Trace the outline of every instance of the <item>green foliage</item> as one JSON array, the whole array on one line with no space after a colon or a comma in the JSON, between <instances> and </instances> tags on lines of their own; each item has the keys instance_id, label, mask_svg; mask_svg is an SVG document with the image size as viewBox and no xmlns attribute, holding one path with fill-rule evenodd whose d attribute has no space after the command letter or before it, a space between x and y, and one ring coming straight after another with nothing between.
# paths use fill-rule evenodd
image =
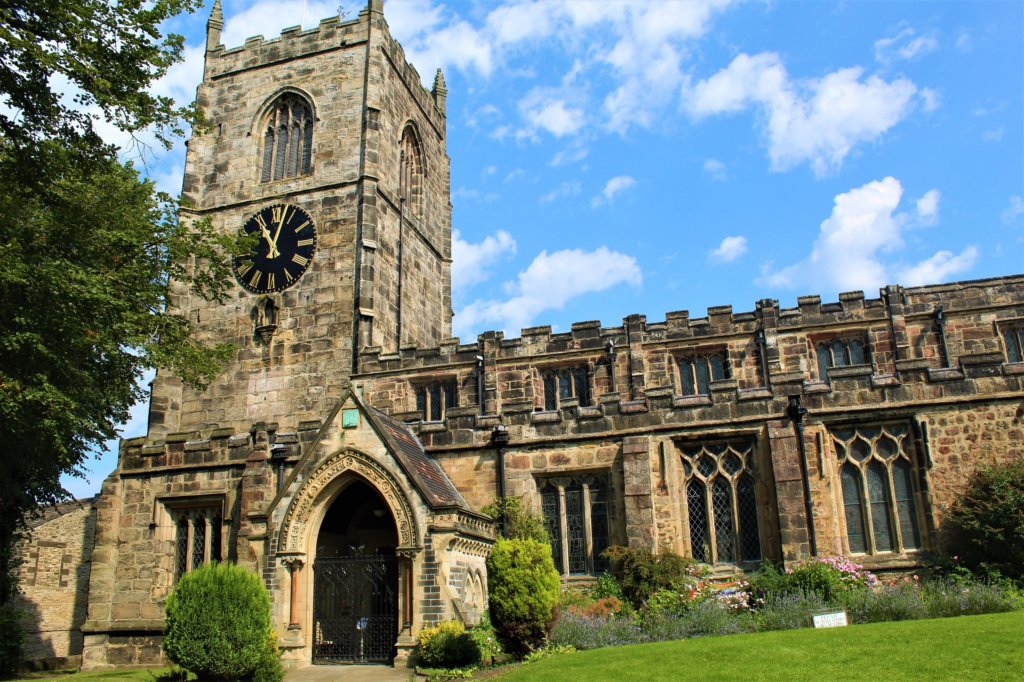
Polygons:
<instances>
[{"instance_id":1,"label":"green foliage","mask_svg":"<svg viewBox=\"0 0 1024 682\"><path fill-rule=\"evenodd\" d=\"M507 531L507 537L511 538L530 539L550 545L550 538L542 517L523 507L522 501L514 496L496 499L494 503L483 507L482 512L493 518L499 524L503 509L506 515Z\"/></svg>"},{"instance_id":2,"label":"green foliage","mask_svg":"<svg viewBox=\"0 0 1024 682\"><path fill-rule=\"evenodd\" d=\"M604 571L598 578L591 590L591 596L595 599L600 599L609 597L613 597L620 600L624 600L624 596L621 585L614 575Z\"/></svg>"},{"instance_id":3,"label":"green foliage","mask_svg":"<svg viewBox=\"0 0 1024 682\"><path fill-rule=\"evenodd\" d=\"M10 606L0 606L0 678L6 678L14 674L18 669L22 660L22 650L24 635L24 626L22 622L22 615L20 611Z\"/></svg>"},{"instance_id":4,"label":"green foliage","mask_svg":"<svg viewBox=\"0 0 1024 682\"><path fill-rule=\"evenodd\" d=\"M952 507L945 518L952 532L952 549L968 567L985 572L995 570L1012 579L1024 581L1024 459L1006 463L983 467L976 471L963 495Z\"/></svg>"},{"instance_id":5,"label":"green foliage","mask_svg":"<svg viewBox=\"0 0 1024 682\"><path fill-rule=\"evenodd\" d=\"M687 582L691 577L692 567L696 565L693 561L671 552L666 551L655 555L643 549L614 546L607 549L603 555L612 560L614 572L621 586L622 595L636 608L640 608L652 594L659 590L668 589Z\"/></svg>"},{"instance_id":6,"label":"green foliage","mask_svg":"<svg viewBox=\"0 0 1024 682\"><path fill-rule=\"evenodd\" d=\"M470 633L477 645L480 655L481 660L486 663L493 663L493 661L503 654L503 650L488 616L484 614L481 623L471 629Z\"/></svg>"},{"instance_id":7,"label":"green foliage","mask_svg":"<svg viewBox=\"0 0 1024 682\"><path fill-rule=\"evenodd\" d=\"M478 664L481 659L481 652L473 636L466 632L462 621L451 620L441 622L431 627L422 628L418 637L418 655L424 665L436 668L458 668Z\"/></svg>"},{"instance_id":8,"label":"green foliage","mask_svg":"<svg viewBox=\"0 0 1024 682\"><path fill-rule=\"evenodd\" d=\"M578 650L573 646L564 644L549 644L526 655L524 659L524 663L533 663L553 656L574 653Z\"/></svg>"},{"instance_id":9,"label":"green foliage","mask_svg":"<svg viewBox=\"0 0 1024 682\"><path fill-rule=\"evenodd\" d=\"M559 600L560 580L552 559L550 545L530 539L499 539L495 544L487 561L491 621L506 652L519 657L544 645L555 618L555 610Z\"/></svg>"},{"instance_id":10,"label":"green foliage","mask_svg":"<svg viewBox=\"0 0 1024 682\"><path fill-rule=\"evenodd\" d=\"M165 633L162 645L170 660L203 679L214 680L252 679L261 682L277 682L283 678L276 641L270 623L270 605L269 594L256 574L230 563L204 565L184 575L167 600Z\"/></svg>"},{"instance_id":11,"label":"green foliage","mask_svg":"<svg viewBox=\"0 0 1024 682\"><path fill-rule=\"evenodd\" d=\"M769 596L794 593L813 594L818 596L826 603L837 602L843 594L852 591L864 590L877 584L877 578L861 566L841 557L815 557L798 563L784 573L780 573L773 567L766 565L751 579L752 595L757 599L763 599Z\"/></svg>"}]
</instances>

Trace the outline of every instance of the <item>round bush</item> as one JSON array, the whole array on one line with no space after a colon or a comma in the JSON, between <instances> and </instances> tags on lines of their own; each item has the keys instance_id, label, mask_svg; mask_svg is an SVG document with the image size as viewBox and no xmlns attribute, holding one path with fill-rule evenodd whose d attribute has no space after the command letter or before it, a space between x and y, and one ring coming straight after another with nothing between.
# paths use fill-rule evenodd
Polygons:
<instances>
[{"instance_id":1,"label":"round bush","mask_svg":"<svg viewBox=\"0 0 1024 682\"><path fill-rule=\"evenodd\" d=\"M1024 459L1013 462L980 468L974 475L963 495L950 510L947 521L953 532L952 548L968 566L983 573L997 571L1010 578L1024 581Z\"/></svg>"},{"instance_id":2,"label":"round bush","mask_svg":"<svg viewBox=\"0 0 1024 682\"><path fill-rule=\"evenodd\" d=\"M418 638L419 647L418 652L421 661L425 666L440 668L458 668L478 664L481 659L481 653L473 636L466 632L463 623L454 620L441 622L434 626L425 628L420 631Z\"/></svg>"},{"instance_id":3,"label":"round bush","mask_svg":"<svg viewBox=\"0 0 1024 682\"><path fill-rule=\"evenodd\" d=\"M228 680L251 679L255 674L263 681L279 680L283 677L270 620L270 601L267 591L256 574L230 563L216 563L202 566L184 575L167 600L165 633L162 645L171 661L196 675L201 680Z\"/></svg>"},{"instance_id":4,"label":"round bush","mask_svg":"<svg viewBox=\"0 0 1024 682\"><path fill-rule=\"evenodd\" d=\"M490 614L495 631L506 652L519 657L543 646L555 619L555 609L559 599L560 579L553 562L550 545L527 539L498 539L487 561Z\"/></svg>"}]
</instances>

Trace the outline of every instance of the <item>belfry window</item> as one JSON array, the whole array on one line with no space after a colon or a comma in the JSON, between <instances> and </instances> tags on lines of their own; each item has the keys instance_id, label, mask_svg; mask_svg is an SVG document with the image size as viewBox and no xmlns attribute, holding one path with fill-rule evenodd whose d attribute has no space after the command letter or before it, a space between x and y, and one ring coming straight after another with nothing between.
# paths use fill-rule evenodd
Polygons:
<instances>
[{"instance_id":1,"label":"belfry window","mask_svg":"<svg viewBox=\"0 0 1024 682\"><path fill-rule=\"evenodd\" d=\"M608 560L601 555L609 547L609 535L607 481L599 476L553 478L538 482L540 488L542 516L551 540L554 563L562 575L596 575L608 570Z\"/></svg>"},{"instance_id":2,"label":"belfry window","mask_svg":"<svg viewBox=\"0 0 1024 682\"><path fill-rule=\"evenodd\" d=\"M544 410L549 411L557 410L567 400L574 398L579 399L578 406L590 406L591 400L588 370L586 366L575 366L548 370L542 373L544 401Z\"/></svg>"},{"instance_id":3,"label":"belfry window","mask_svg":"<svg viewBox=\"0 0 1024 682\"><path fill-rule=\"evenodd\" d=\"M175 528L175 582L187 572L205 563L222 560L222 518L220 509L200 508L172 509L171 512Z\"/></svg>"},{"instance_id":4,"label":"belfry window","mask_svg":"<svg viewBox=\"0 0 1024 682\"><path fill-rule=\"evenodd\" d=\"M828 381L828 368L864 365L869 363L866 344L862 338L838 338L816 344L816 355L819 378L823 381Z\"/></svg>"},{"instance_id":5,"label":"belfry window","mask_svg":"<svg viewBox=\"0 0 1024 682\"><path fill-rule=\"evenodd\" d=\"M717 352L682 357L677 360L679 379L679 390L682 395L710 395L710 382L719 381L730 377L728 358L725 351Z\"/></svg>"},{"instance_id":6,"label":"belfry window","mask_svg":"<svg viewBox=\"0 0 1024 682\"><path fill-rule=\"evenodd\" d=\"M830 430L838 460L838 471L841 485L848 546L851 553L874 554L884 552L902 552L921 547L913 482L913 466L911 456L911 439L906 426L902 424L881 425Z\"/></svg>"},{"instance_id":7,"label":"belfry window","mask_svg":"<svg viewBox=\"0 0 1024 682\"><path fill-rule=\"evenodd\" d=\"M311 172L313 129L313 122L312 108L306 100L296 94L288 93L281 96L270 108L266 114L262 128L263 133L261 168L261 181L265 182L303 175Z\"/></svg>"},{"instance_id":8,"label":"belfry window","mask_svg":"<svg viewBox=\"0 0 1024 682\"><path fill-rule=\"evenodd\" d=\"M685 479L685 506L688 516L690 552L695 560L710 564L737 564L758 561L762 558L755 489L752 440L722 443L685 445L680 448Z\"/></svg>"},{"instance_id":9,"label":"belfry window","mask_svg":"<svg viewBox=\"0 0 1024 682\"><path fill-rule=\"evenodd\" d=\"M420 146L413 125L409 125L404 129L400 143L399 186L399 198L404 201L405 209L418 216L422 214L421 200L423 168Z\"/></svg>"},{"instance_id":10,"label":"belfry window","mask_svg":"<svg viewBox=\"0 0 1024 682\"><path fill-rule=\"evenodd\" d=\"M419 386L415 389L416 401L416 409L423 421L440 421L445 418L447 409L457 407L457 399L456 382L453 378L448 380L438 381Z\"/></svg>"}]
</instances>

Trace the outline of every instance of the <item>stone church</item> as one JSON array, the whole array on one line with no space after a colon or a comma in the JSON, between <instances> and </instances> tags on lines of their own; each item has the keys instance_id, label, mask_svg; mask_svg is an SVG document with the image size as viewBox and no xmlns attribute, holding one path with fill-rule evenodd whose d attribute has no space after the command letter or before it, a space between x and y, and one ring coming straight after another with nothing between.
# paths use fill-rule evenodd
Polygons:
<instances>
[{"instance_id":1,"label":"stone church","mask_svg":"<svg viewBox=\"0 0 1024 682\"><path fill-rule=\"evenodd\" d=\"M851 555L876 571L908 569L943 547L943 515L978 465L1024 457L1024 275L924 287L886 286L875 297L848 291L832 302L804 295L792 309L766 298L745 312L714 306L703 317L679 310L656 322L631 314L612 327L586 320L559 334L544 326L523 329L516 339L493 331L465 341L451 337L451 215L445 81L439 70L429 92L387 29L382 0L371 0L355 20L326 19L312 30L288 29L275 39L251 38L240 48L222 47L220 2L209 19L204 77L196 97L210 124L189 141L182 195L186 220L207 219L226 233L243 228L259 240L253 252L233 259L238 286L228 303L213 304L180 292L176 301L206 342L231 342L239 350L224 374L202 393L161 372L153 383L147 436L122 441L117 466L96 497L51 510L36 522L22 569L23 602L35 617L31 657L78 660L86 668L159 663L164 601L182 574L204 562L229 559L259 572L271 592L274 623L288 664L372 661L405 665L422 626L447 618L476 623L488 599L485 560L498 529L480 510L501 494L517 497L546 520L556 565L568 584L605 571L602 549L614 544L674 551L710 564L722 575L815 555Z\"/></svg>"}]
</instances>

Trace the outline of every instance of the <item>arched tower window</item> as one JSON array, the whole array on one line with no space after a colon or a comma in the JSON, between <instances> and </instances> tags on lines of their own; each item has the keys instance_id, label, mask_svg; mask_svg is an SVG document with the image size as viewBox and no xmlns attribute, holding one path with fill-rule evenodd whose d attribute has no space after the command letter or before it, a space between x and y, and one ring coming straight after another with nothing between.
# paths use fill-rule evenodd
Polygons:
<instances>
[{"instance_id":1,"label":"arched tower window","mask_svg":"<svg viewBox=\"0 0 1024 682\"><path fill-rule=\"evenodd\" d=\"M268 110L261 127L263 134L261 164L261 181L266 182L311 173L311 151L313 135L313 121L312 107L305 99L295 93L285 93L278 98Z\"/></svg>"},{"instance_id":2,"label":"arched tower window","mask_svg":"<svg viewBox=\"0 0 1024 682\"><path fill-rule=\"evenodd\" d=\"M413 125L407 125L403 132L400 144L399 197L405 200L405 207L415 215L421 215L421 191L423 172L423 166L420 147Z\"/></svg>"}]
</instances>

